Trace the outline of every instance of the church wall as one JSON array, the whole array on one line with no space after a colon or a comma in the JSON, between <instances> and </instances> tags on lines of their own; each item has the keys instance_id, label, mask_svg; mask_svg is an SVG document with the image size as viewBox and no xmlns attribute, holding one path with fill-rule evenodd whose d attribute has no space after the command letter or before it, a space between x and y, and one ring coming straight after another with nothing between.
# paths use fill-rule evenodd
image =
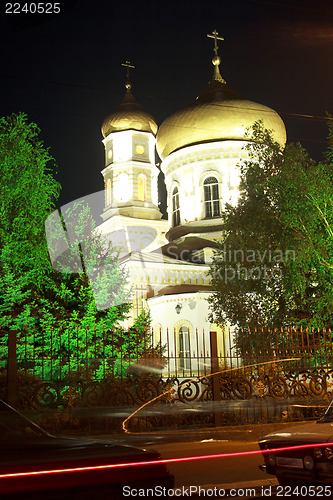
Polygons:
<instances>
[{"instance_id":1,"label":"church wall","mask_svg":"<svg viewBox=\"0 0 333 500\"><path fill-rule=\"evenodd\" d=\"M211 352L210 343L210 337L211 325L208 318L209 314L208 303L209 292L190 293L176 294L154 297L147 300L152 319L152 327L154 331L154 343L161 341L168 346L164 354L170 358L168 369L175 373L180 368L175 365L180 362L173 357L179 357L181 348L180 343L180 329L189 330L189 338L187 349L191 358L191 370L195 373L204 373L204 362L210 364L210 356ZM224 356L225 342L221 329L218 334L218 352L220 356ZM214 327L214 331L218 331L217 327Z\"/></svg>"},{"instance_id":2,"label":"church wall","mask_svg":"<svg viewBox=\"0 0 333 500\"><path fill-rule=\"evenodd\" d=\"M238 164L241 158L247 158L247 153L244 148L245 141L220 141L209 143L186 147L169 155L160 166L165 174L165 179L168 196L168 211L169 227L172 227L172 195L175 185L179 190L179 197L181 224L205 219L204 194L203 182L209 176L215 176L218 182L221 207L222 211L227 203L236 204L239 193L239 169Z\"/></svg>"}]
</instances>

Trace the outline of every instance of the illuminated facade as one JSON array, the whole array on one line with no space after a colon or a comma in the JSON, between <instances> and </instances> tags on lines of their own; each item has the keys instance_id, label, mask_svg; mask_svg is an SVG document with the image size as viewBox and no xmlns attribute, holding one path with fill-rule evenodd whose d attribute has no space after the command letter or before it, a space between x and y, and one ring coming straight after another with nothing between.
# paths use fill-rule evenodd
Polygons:
<instances>
[{"instance_id":1,"label":"illuminated facade","mask_svg":"<svg viewBox=\"0 0 333 500\"><path fill-rule=\"evenodd\" d=\"M134 317L138 314L143 306L149 307L155 332L161 332L162 340L166 342L166 330L175 331L177 353L183 352L194 338L195 329L207 331L207 346L209 333L213 329L218 331L220 353L227 346L221 330L210 324L207 298L211 292L208 274L209 266L217 241L222 238L221 227L225 203L236 205L239 194L239 161L247 157L245 146L250 139L249 129L256 121L262 120L265 127L273 131L273 137L283 147L286 140L285 128L282 120L276 112L266 106L243 99L226 84L219 71L220 59L217 53L217 33L213 32L215 54L213 59L214 71L213 77L204 92L191 104L167 118L158 129L154 119L137 104L132 95L129 79L124 100L115 112L105 119L102 128L106 162L104 171L106 205L102 216L105 222L98 228L106 234L124 227L128 230L136 225L136 239L151 229L155 231L156 239L151 243L144 242L143 248L133 252L133 247L129 248L124 263L129 271L134 291ZM162 160L161 169L164 173L167 192L167 220L162 220L158 207L157 188L158 169L155 165L155 144L159 155Z\"/></svg>"},{"instance_id":2,"label":"illuminated facade","mask_svg":"<svg viewBox=\"0 0 333 500\"><path fill-rule=\"evenodd\" d=\"M159 170L155 163L155 152L157 125L152 116L145 112L135 100L131 91L131 85L128 78L126 85L126 92L123 100L115 112L108 116L104 121L102 126L103 142L105 149L105 167L102 171L105 188L105 207L102 216L104 223L98 227L101 234L111 234L116 231L125 230L127 236L128 254L134 249L147 252L166 243L165 234L167 226L166 220L161 220L162 215L158 207L158 180ZM139 241L143 242L141 246L136 245ZM147 243L147 234L151 242Z\"/></svg>"}]
</instances>

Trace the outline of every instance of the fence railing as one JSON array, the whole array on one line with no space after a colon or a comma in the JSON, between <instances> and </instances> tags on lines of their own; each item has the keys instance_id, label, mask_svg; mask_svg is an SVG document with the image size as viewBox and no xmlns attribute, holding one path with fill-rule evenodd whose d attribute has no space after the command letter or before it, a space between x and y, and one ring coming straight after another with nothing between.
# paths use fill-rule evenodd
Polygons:
<instances>
[{"instance_id":1,"label":"fence railing","mask_svg":"<svg viewBox=\"0 0 333 500\"><path fill-rule=\"evenodd\" d=\"M140 338L129 339L125 329L92 331L80 328L61 330L52 328L47 329L16 332L16 345L18 369L37 376L43 380L62 380L78 370L86 370L85 376L103 378L111 376L126 377L135 370L148 372L150 366L153 372L169 376L199 376L209 374L211 369L212 347L210 332L194 330L186 332L186 342L180 339L185 336L181 330L170 329L146 332ZM270 364L278 371L277 363L281 364L281 371L292 371L332 369L333 345L332 330L294 329L288 329L234 330L226 329L216 340L216 356L221 369L242 369L256 371L261 364ZM3 338L0 359L0 368L5 368L7 359L8 332L0 333Z\"/></svg>"},{"instance_id":2,"label":"fence railing","mask_svg":"<svg viewBox=\"0 0 333 500\"><path fill-rule=\"evenodd\" d=\"M19 400L27 406L52 407L64 406L139 405L154 400L185 405L205 405L206 410L212 402L219 402L220 410L214 406L215 422L221 422L221 412L233 409L236 404L254 418L255 411L265 403L271 408L268 413L276 415L289 410L293 403L303 401L305 405L323 405L330 399L333 385L333 362L332 330L312 330L306 329L227 330L223 332L185 331L171 329L147 332L137 338L129 338L125 330L93 331L76 329L11 332L9 342L3 337L1 368L7 370L7 393L11 401Z\"/></svg>"}]
</instances>

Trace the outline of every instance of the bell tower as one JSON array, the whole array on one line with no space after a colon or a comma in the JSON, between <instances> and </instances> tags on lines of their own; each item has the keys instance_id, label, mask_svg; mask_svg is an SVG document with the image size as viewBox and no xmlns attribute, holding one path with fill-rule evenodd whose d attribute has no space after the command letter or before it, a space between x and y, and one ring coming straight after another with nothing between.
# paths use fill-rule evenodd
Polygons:
<instances>
[{"instance_id":1,"label":"bell tower","mask_svg":"<svg viewBox=\"0 0 333 500\"><path fill-rule=\"evenodd\" d=\"M155 163L155 152L157 125L153 117L142 109L141 105L133 97L129 71L135 67L127 60L122 66L126 67L126 90L123 100L115 111L105 118L102 127L103 142L105 150L105 165L102 171L105 189L105 206L102 214L103 222L99 229L103 233L107 233L124 228L135 227L137 233L141 227L143 232L148 232L152 227L157 235L155 245L149 246L149 250L166 243L164 236L168 221L161 220L162 214L158 207L158 176L160 172Z\"/></svg>"},{"instance_id":2,"label":"bell tower","mask_svg":"<svg viewBox=\"0 0 333 500\"><path fill-rule=\"evenodd\" d=\"M158 189L157 182L159 171L155 164L155 149L157 126L152 116L145 112L134 98L131 90L130 69L135 67L127 61L122 65L127 68L126 89L124 99L115 111L105 119L102 126L103 142L105 149L105 167L102 172L105 185L105 208L101 217L105 220L117 213L130 217L154 220L159 220L162 215L158 208Z\"/></svg>"}]
</instances>

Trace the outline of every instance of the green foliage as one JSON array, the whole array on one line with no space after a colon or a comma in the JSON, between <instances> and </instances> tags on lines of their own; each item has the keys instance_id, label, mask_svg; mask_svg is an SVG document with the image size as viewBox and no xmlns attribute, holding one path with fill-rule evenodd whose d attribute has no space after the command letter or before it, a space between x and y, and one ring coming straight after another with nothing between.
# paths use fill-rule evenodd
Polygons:
<instances>
[{"instance_id":1,"label":"green foliage","mask_svg":"<svg viewBox=\"0 0 333 500\"><path fill-rule=\"evenodd\" d=\"M54 200L59 196L60 186L54 179L51 172L54 167L54 160L39 139L40 130L35 124L27 122L27 116L22 113L0 119L0 266L0 327L20 328L25 324L30 324L30 309L35 293L42 288L46 274L50 268L47 249L44 234L44 225L46 217L54 208Z\"/></svg>"},{"instance_id":2,"label":"green foliage","mask_svg":"<svg viewBox=\"0 0 333 500\"><path fill-rule=\"evenodd\" d=\"M32 276L36 284L40 283L41 274L44 272L46 249L41 243L45 219L54 207L54 200L59 196L60 186L54 179L52 173L54 166L54 160L38 138L40 131L35 124L27 122L27 115L21 114L0 119L0 169L1 174L0 197L0 244L2 250L6 245L6 257L17 270L33 272Z\"/></svg>"},{"instance_id":3,"label":"green foliage","mask_svg":"<svg viewBox=\"0 0 333 500\"><path fill-rule=\"evenodd\" d=\"M111 328L125 317L130 309L131 291L128 285L128 278L126 270L120 266L117 252L95 229L95 223L88 207L84 202L77 202L64 215L64 219L73 221L73 226L71 232L71 241L67 251L60 255L55 264L58 272L53 272L49 281L48 294L43 299L43 316L40 321L41 325L46 327L55 326L62 329L80 326L91 331L95 328ZM55 226L53 234L49 235L48 245L56 247L62 239L62 232Z\"/></svg>"},{"instance_id":4,"label":"green foliage","mask_svg":"<svg viewBox=\"0 0 333 500\"><path fill-rule=\"evenodd\" d=\"M93 328L72 325L66 328L60 328L46 327L42 329L24 330L18 334L18 368L39 377L44 380L64 381L72 384L79 381L100 380L109 377L123 377L128 376L129 368L148 352L150 347L150 316L143 311L139 316L134 326L126 330L116 324L108 329L107 322L96 322ZM160 356L161 352L155 349L156 356Z\"/></svg>"},{"instance_id":5,"label":"green foliage","mask_svg":"<svg viewBox=\"0 0 333 500\"><path fill-rule=\"evenodd\" d=\"M60 186L52 176L53 159L39 139L39 130L36 125L27 121L27 115L21 114L0 119L0 333L1 350L5 352L8 330L15 330L18 334L19 367L30 370L38 377L62 378L74 373L79 377L84 373L93 373L99 379L111 366L117 376L125 369L119 361L122 357L131 358L134 344L139 357L146 348L150 320L148 315L142 314L128 332L121 330L120 324L126 318L131 307L131 291L128 285L127 273L120 265L117 252L95 230L95 224L88 206L83 203L77 203L64 214L64 219L74 221L71 243L65 253L60 256L56 264L56 270L51 267L45 233L45 220L54 210L54 201L59 196ZM60 228L55 225L49 244L57 246L63 235ZM4 368L7 362L4 358L0 363L0 367Z\"/></svg>"},{"instance_id":6,"label":"green foliage","mask_svg":"<svg viewBox=\"0 0 333 500\"><path fill-rule=\"evenodd\" d=\"M211 300L212 317L218 322L224 325L227 321L240 327L273 327L306 325L321 328L333 325L333 183L333 160L331 144L324 161L318 164L314 162L300 144L289 144L281 151L278 144L274 143L269 132L258 122L253 128L255 142L249 143L247 147L249 158L241 164L241 194L237 207L227 206L224 216L224 240L213 261L210 272L215 293ZM329 134L332 141L332 126Z\"/></svg>"}]
</instances>

